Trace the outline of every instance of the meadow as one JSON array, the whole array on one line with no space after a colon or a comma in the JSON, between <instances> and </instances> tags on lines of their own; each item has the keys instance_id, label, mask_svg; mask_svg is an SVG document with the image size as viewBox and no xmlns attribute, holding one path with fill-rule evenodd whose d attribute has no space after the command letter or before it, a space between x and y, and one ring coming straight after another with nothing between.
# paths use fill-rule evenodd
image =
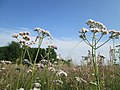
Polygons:
<instances>
[{"instance_id":1,"label":"meadow","mask_svg":"<svg viewBox=\"0 0 120 90\"><path fill-rule=\"evenodd\" d=\"M36 64L36 62L38 58L41 46L44 38L49 38L49 40L52 40L53 38L49 32L49 31L39 28L35 28L35 33L36 31L38 35L34 41L31 41L30 34L29 32L21 32L17 34L13 34L13 36L12 37L16 39L20 45L21 50L20 51L20 56L15 62L3 60L0 61L0 90L120 90L120 65L116 63L115 55L115 51L114 47L112 50L112 54L110 59L106 64L104 63L105 59L105 57L101 55L97 55L97 50L105 44L112 39L119 39L120 31L114 30L107 30L107 29L102 23L89 19L86 23L89 27L91 29L83 28L79 32L80 36L79 36L85 43L91 47L91 51L88 52L88 56L87 57L83 57L83 62L81 62L81 65L76 65L72 63L72 60L64 60L61 58L57 57L55 61L53 58L52 62L50 59L51 49L56 49L58 48L54 45L50 43L48 50L48 51L45 56L41 55L42 59L38 62ZM31 58L31 54L29 51L29 47L30 49L32 45L36 43L38 41L38 45L36 53L34 58L35 59ZM104 37L107 37L101 45L101 43L99 44L100 40ZM92 38L87 37L87 33L91 34ZM26 60L25 56L27 54L28 58Z\"/></svg>"}]
</instances>

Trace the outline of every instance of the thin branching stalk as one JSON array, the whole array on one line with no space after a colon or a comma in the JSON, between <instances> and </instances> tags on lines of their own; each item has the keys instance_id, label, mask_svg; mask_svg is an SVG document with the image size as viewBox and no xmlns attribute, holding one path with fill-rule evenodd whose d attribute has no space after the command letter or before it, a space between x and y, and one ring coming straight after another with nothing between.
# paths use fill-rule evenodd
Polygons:
<instances>
[{"instance_id":1,"label":"thin branching stalk","mask_svg":"<svg viewBox=\"0 0 120 90\"><path fill-rule=\"evenodd\" d=\"M101 47L109 41L110 41L110 38L103 43L97 47L95 48L97 49Z\"/></svg>"}]
</instances>

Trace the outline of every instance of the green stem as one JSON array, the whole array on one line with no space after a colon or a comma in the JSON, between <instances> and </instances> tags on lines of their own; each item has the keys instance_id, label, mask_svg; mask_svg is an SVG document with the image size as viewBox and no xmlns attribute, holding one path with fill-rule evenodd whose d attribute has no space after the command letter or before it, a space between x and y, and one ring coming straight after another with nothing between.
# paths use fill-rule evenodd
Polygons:
<instances>
[{"instance_id":1,"label":"green stem","mask_svg":"<svg viewBox=\"0 0 120 90\"><path fill-rule=\"evenodd\" d=\"M41 46L43 40L43 36L39 39L39 43L37 53L35 58L34 63L35 64L40 50L40 46Z\"/></svg>"},{"instance_id":2,"label":"green stem","mask_svg":"<svg viewBox=\"0 0 120 90\"><path fill-rule=\"evenodd\" d=\"M32 72L31 83L30 87L31 86L32 89L33 76L34 78L35 72L35 64L39 54L40 48L41 45L44 37L44 35L41 35L43 36L39 38L39 42L38 45L39 43L38 48L36 55L33 65Z\"/></svg>"},{"instance_id":3,"label":"green stem","mask_svg":"<svg viewBox=\"0 0 120 90\"><path fill-rule=\"evenodd\" d=\"M96 46L99 41L100 41L104 34L103 33L97 41L96 44Z\"/></svg>"},{"instance_id":4,"label":"green stem","mask_svg":"<svg viewBox=\"0 0 120 90\"><path fill-rule=\"evenodd\" d=\"M31 63L32 63L32 60L29 52L27 48L27 53Z\"/></svg>"},{"instance_id":5,"label":"green stem","mask_svg":"<svg viewBox=\"0 0 120 90\"><path fill-rule=\"evenodd\" d=\"M97 61L96 52L97 48L96 50L96 34L94 33L92 41L92 50L93 64L95 73L94 71L95 74L96 82L97 83L96 90L100 90L99 76L98 69Z\"/></svg>"},{"instance_id":6,"label":"green stem","mask_svg":"<svg viewBox=\"0 0 120 90\"><path fill-rule=\"evenodd\" d=\"M23 59L25 55L26 51L26 48L24 54L23 52L23 45L21 49L21 50L20 63L20 71L18 77L16 89L18 89L19 85L19 82L21 74L22 62Z\"/></svg>"}]
</instances>

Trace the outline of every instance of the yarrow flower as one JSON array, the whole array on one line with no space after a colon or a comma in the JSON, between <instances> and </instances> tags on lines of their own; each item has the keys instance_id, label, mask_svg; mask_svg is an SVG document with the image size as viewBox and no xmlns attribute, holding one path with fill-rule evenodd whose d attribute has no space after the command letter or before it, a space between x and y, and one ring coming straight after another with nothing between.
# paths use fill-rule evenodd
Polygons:
<instances>
[{"instance_id":1,"label":"yarrow flower","mask_svg":"<svg viewBox=\"0 0 120 90\"><path fill-rule=\"evenodd\" d=\"M82 28L80 32L79 30L80 33L85 33L89 31L88 29L84 28Z\"/></svg>"}]
</instances>

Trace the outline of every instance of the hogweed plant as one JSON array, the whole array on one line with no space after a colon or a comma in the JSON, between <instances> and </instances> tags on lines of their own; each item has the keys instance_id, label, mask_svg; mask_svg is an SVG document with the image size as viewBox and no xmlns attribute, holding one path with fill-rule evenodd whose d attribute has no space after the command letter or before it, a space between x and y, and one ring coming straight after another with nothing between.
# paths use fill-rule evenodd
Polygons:
<instances>
[{"instance_id":1,"label":"hogweed plant","mask_svg":"<svg viewBox=\"0 0 120 90\"><path fill-rule=\"evenodd\" d=\"M92 60L94 69L94 73L96 81L97 82L93 82L96 83L96 90L100 90L100 82L99 77L98 66L97 62L96 53L97 49L98 49L108 42L109 41L111 40L109 39L118 38L119 38L120 34L120 31L112 30L107 30L106 26L99 22L95 21L91 19L86 22L86 23L89 27L89 29L85 28L83 28L79 31L80 35L79 37L83 40L84 40L84 42L92 48ZM99 44L100 40L104 37L106 36L107 40L106 40L101 44ZM92 34L92 38L90 40L87 36L88 34L86 34L90 31L91 32L90 34Z\"/></svg>"}]
</instances>

